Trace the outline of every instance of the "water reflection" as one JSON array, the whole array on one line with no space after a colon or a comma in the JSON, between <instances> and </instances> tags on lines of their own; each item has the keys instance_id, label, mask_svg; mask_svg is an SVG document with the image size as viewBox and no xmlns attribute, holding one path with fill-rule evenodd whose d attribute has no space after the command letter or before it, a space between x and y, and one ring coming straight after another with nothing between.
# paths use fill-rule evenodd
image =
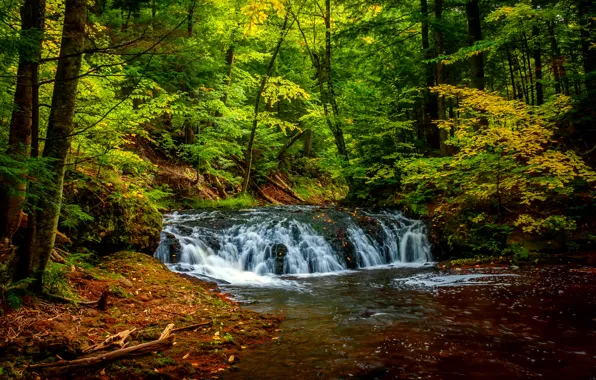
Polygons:
<instances>
[{"instance_id":1,"label":"water reflection","mask_svg":"<svg viewBox=\"0 0 596 380\"><path fill-rule=\"evenodd\" d=\"M448 274L458 277L447 277L433 269L395 268L382 270L368 270L323 277L287 277L301 286L294 288L276 288L232 287L227 289L251 309L266 312L280 312L286 316L280 339L245 352L235 370L224 375L230 379L395 378L550 378L593 378L596 373L596 282L593 274L569 273L566 268L546 268L527 270L466 271Z\"/></svg>"}]
</instances>

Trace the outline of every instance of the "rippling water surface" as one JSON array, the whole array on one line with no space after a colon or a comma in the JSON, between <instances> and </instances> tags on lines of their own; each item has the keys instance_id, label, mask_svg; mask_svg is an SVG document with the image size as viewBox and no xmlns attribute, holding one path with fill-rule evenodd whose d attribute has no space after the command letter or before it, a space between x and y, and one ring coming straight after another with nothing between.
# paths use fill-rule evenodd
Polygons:
<instances>
[{"instance_id":1,"label":"rippling water surface","mask_svg":"<svg viewBox=\"0 0 596 380\"><path fill-rule=\"evenodd\" d=\"M223 377L232 379L380 378L444 379L457 378L512 379L533 378L558 379L594 379L596 375L596 277L592 274L571 272L562 266L519 270L470 270L443 274L432 268L394 268L363 270L325 276L305 277L283 277L288 281L284 287L255 287L233 286L226 288L245 306L257 311L281 313L285 316L280 338L265 345L247 350L233 372L228 373Z\"/></svg>"},{"instance_id":2,"label":"rippling water surface","mask_svg":"<svg viewBox=\"0 0 596 380\"><path fill-rule=\"evenodd\" d=\"M300 206L230 211L192 211L167 215L161 244L155 255L173 270L216 281L246 307L262 312L282 313L285 317L278 340L244 351L240 362L223 376L230 379L309 379L313 378L420 379L480 378L487 379L596 379L596 275L571 270L567 267L476 269L442 272L434 268L424 223L407 218L397 211L374 212L370 210L305 207Z\"/></svg>"}]
</instances>

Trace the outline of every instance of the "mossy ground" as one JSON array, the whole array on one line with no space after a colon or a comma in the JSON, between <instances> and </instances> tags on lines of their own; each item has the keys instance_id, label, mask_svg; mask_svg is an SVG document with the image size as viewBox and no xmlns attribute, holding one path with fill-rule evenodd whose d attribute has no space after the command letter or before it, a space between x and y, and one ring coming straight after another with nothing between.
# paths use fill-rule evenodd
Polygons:
<instances>
[{"instance_id":1,"label":"mossy ground","mask_svg":"<svg viewBox=\"0 0 596 380\"><path fill-rule=\"evenodd\" d=\"M56 304L33 296L23 296L23 305L15 310L7 310L0 318L0 378L26 378L149 379L215 378L242 358L244 350L249 350L251 346L275 339L281 319L276 316L258 314L241 308L210 284L174 273L152 257L139 253L121 252L106 258L95 267L73 265L65 276L74 295L82 300L97 300L105 289L111 290L107 309L103 311L81 305ZM172 322L176 328L202 323L208 323L196 329L176 332L176 344L171 348L158 353L116 361L65 373L45 371L34 372L26 369L29 364L84 357L83 349L102 341L109 336L128 329L137 328L128 341L128 346L157 339L164 328Z\"/></svg>"}]
</instances>

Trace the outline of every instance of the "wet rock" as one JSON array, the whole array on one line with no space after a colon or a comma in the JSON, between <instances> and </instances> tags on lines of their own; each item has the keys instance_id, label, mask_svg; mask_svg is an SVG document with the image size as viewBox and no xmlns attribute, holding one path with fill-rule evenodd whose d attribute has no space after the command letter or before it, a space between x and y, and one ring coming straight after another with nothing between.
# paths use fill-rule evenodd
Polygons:
<instances>
[{"instance_id":1,"label":"wet rock","mask_svg":"<svg viewBox=\"0 0 596 380\"><path fill-rule=\"evenodd\" d=\"M276 275L281 275L284 271L284 263L285 257L288 251L287 247L283 244L279 243L273 245L271 249L271 253L275 260L274 265L274 271Z\"/></svg>"},{"instance_id":2,"label":"wet rock","mask_svg":"<svg viewBox=\"0 0 596 380\"><path fill-rule=\"evenodd\" d=\"M181 252L181 246L179 241L173 234L169 233L166 232L165 243L168 247L170 260L171 263L176 263L179 261L179 257Z\"/></svg>"}]
</instances>

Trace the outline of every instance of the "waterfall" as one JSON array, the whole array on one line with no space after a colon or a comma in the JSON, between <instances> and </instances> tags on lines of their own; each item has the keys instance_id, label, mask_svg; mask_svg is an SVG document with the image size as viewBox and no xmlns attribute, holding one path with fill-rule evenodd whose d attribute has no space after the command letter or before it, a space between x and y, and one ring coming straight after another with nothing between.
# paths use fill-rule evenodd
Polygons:
<instances>
[{"instance_id":1,"label":"waterfall","mask_svg":"<svg viewBox=\"0 0 596 380\"><path fill-rule=\"evenodd\" d=\"M199 211L177 212L165 216L161 242L154 256L174 270L229 283L266 283L277 275L292 275L336 272L350 269L367 268L385 265L422 265L432 260L425 226L422 222L406 218L401 213L394 211L375 212L356 209L343 210L304 206L289 206L233 211Z\"/></svg>"}]
</instances>

